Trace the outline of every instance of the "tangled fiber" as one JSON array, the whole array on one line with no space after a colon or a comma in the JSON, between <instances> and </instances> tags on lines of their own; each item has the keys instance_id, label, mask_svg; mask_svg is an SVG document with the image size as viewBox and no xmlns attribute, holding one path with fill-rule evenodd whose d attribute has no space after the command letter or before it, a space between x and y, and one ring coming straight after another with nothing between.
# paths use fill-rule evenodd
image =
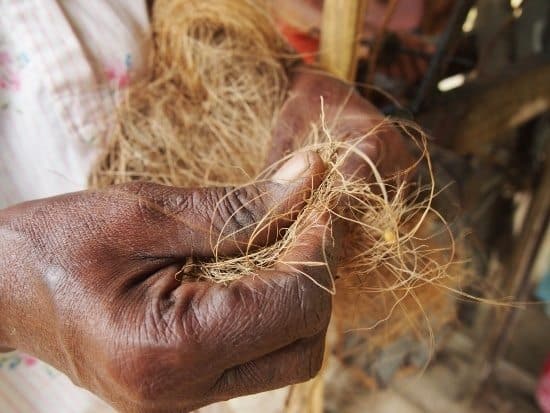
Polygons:
<instances>
[{"instance_id":1,"label":"tangled fiber","mask_svg":"<svg viewBox=\"0 0 550 413\"><path fill-rule=\"evenodd\" d=\"M111 136L106 154L92 175L90 184L95 187L141 179L178 186L194 186L237 185L254 178L263 167L269 145L271 129L288 88L286 65L292 64L286 45L273 27L268 9L263 1L187 1L159 0L155 2L152 26L153 46L149 61L149 76L134 85L122 103L118 118L118 124Z\"/></svg>"},{"instance_id":2,"label":"tangled fiber","mask_svg":"<svg viewBox=\"0 0 550 413\"><path fill-rule=\"evenodd\" d=\"M273 26L267 2L255 0L156 0L152 25L152 47L147 77L135 82L122 99L109 141L90 178L90 186L99 187L136 180L146 180L174 186L236 186L264 179L276 166L264 170L271 142L271 131L288 90L288 69L296 61ZM369 350L374 350L405 334L432 337L431 330L453 318L453 301L447 292L455 290L459 274L453 237L443 219L431 206L436 192L424 135L412 125L386 119L352 141L341 141L332 136L332 127L321 117L300 149L316 150L327 164L327 173L321 185L311 196L302 212L276 243L264 248L247 250L237 257L216 256L211 260L193 263L192 270L182 275L225 283L277 264L311 222L311 216L328 211L339 221L345 235L338 238L338 251L331 285L318 285L334 295L334 320L340 332L352 330L367 333ZM416 167L427 170L428 181L410 183L404 178L410 171L386 179L380 175L374 162L357 148L360 143L381 132L386 128L397 128L417 146L420 154ZM351 155L362 157L371 169L373 179L359 179L341 174L341 164ZM261 231L274 217L268 214L254 230ZM346 355L352 350L336 343ZM221 239L213 240L213 252ZM328 265L326 261L308 265ZM329 233L326 242L334 242Z\"/></svg>"}]
</instances>

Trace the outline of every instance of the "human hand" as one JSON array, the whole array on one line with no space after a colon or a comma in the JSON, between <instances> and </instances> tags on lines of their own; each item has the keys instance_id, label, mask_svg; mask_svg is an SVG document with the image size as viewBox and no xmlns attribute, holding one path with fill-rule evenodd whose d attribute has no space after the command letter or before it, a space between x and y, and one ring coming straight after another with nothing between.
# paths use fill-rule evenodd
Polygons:
<instances>
[{"instance_id":1,"label":"human hand","mask_svg":"<svg viewBox=\"0 0 550 413\"><path fill-rule=\"evenodd\" d=\"M294 157L279 170L269 182L248 186L235 192L225 188L201 189L180 189L145 183L134 183L96 191L86 191L22 204L0 211L0 345L19 349L37 356L68 375L74 383L95 393L123 412L186 412L217 401L268 390L309 379L317 373L322 363L325 335L331 312L331 296L298 271L305 272L318 282L328 284L328 268L304 264L292 272L287 266L276 267L224 286L203 281L179 283L175 277L186 257L212 257L211 239L216 240L219 234L239 232L221 244L218 251L221 256L235 255L249 243L254 224L273 208L282 217L252 240L255 245L265 244L295 217L310 192L322 181L325 167L317 154L308 152ZM296 247L283 259L305 263L322 261L330 217L323 215L297 240Z\"/></svg>"},{"instance_id":2,"label":"human hand","mask_svg":"<svg viewBox=\"0 0 550 413\"><path fill-rule=\"evenodd\" d=\"M384 120L384 116L371 104L354 91L353 87L320 71L301 66L292 73L289 96L282 108L272 134L272 144L268 164L272 164L294 150L301 147L312 130L312 124L319 125L321 117L321 98L322 96L325 121L334 139L349 141L360 139L355 148L370 158L376 165L383 178L390 178L397 174L410 169L414 162L411 154L398 130L389 124L366 137L364 136ZM366 178L372 177L372 170L362 157L350 153L343 162L342 171L345 175Z\"/></svg>"}]
</instances>

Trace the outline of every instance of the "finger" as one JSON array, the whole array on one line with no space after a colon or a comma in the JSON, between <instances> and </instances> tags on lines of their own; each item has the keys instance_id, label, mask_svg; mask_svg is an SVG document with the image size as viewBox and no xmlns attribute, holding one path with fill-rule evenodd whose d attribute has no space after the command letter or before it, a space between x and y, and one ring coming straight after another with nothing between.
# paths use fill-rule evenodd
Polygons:
<instances>
[{"instance_id":1,"label":"finger","mask_svg":"<svg viewBox=\"0 0 550 413\"><path fill-rule=\"evenodd\" d=\"M369 180L373 175L374 171L381 162L382 143L378 137L374 136L364 136L357 139L347 141L347 145L339 150L339 158L337 167L341 174L348 180L364 179Z\"/></svg>"},{"instance_id":2,"label":"finger","mask_svg":"<svg viewBox=\"0 0 550 413\"><path fill-rule=\"evenodd\" d=\"M270 149L267 160L267 167L278 161L291 152L296 148L300 147L311 130L311 124L312 116L311 109L309 109L303 96L295 94L287 99L281 109L274 127L271 133L272 136ZM297 107L305 107L305 110L297 110Z\"/></svg>"},{"instance_id":3,"label":"finger","mask_svg":"<svg viewBox=\"0 0 550 413\"><path fill-rule=\"evenodd\" d=\"M220 400L272 390L293 384L304 382L316 376L322 367L325 344L325 331L313 337L297 341L284 348L259 358L229 369L224 372L212 388L212 396Z\"/></svg>"},{"instance_id":4,"label":"finger","mask_svg":"<svg viewBox=\"0 0 550 413\"><path fill-rule=\"evenodd\" d=\"M343 148L341 155L348 154L346 162L341 162L340 171L348 177L355 175L358 177L371 178L373 169L371 165L365 160L365 156L360 156L361 152L369 158L376 167L382 180L392 179L398 174L411 168L415 162L405 140L396 126L390 121L384 119L370 103L362 100L354 110L354 114L349 114L341 120L336 130L338 139L348 141L349 145L355 147L349 151Z\"/></svg>"},{"instance_id":5,"label":"finger","mask_svg":"<svg viewBox=\"0 0 550 413\"><path fill-rule=\"evenodd\" d=\"M358 96L350 85L337 81L326 74L305 68L300 68L293 72L290 96L285 102L279 114L272 132L272 143L268 159L268 166L277 161L296 148L301 147L306 139L319 122L321 114L321 103L322 101L326 124L330 127L337 116L351 106Z\"/></svg>"},{"instance_id":6,"label":"finger","mask_svg":"<svg viewBox=\"0 0 550 413\"><path fill-rule=\"evenodd\" d=\"M313 336L326 329L331 316L331 295L328 291L332 286L329 267L325 262L330 256L330 219L329 214L322 214L298 238L294 247L282 257L280 262L274 269L260 272L254 277L244 277L226 287L201 283L184 284L173 293L176 304L173 320L181 326L171 326L171 330L181 330L192 334L200 344L203 355L217 354L214 361L208 356L207 362L225 368L238 365L270 353L302 338Z\"/></svg>"},{"instance_id":7,"label":"finger","mask_svg":"<svg viewBox=\"0 0 550 413\"><path fill-rule=\"evenodd\" d=\"M325 171L325 166L319 155L313 152L303 152L296 154L288 161L267 181L238 188L214 188L182 189L152 184L140 184L136 187L126 187L135 192L140 217L145 221L145 226L138 229L142 232L141 243L136 248L143 247L153 255L165 257L209 257L215 254L224 256L242 253L253 247L261 247L275 240L301 209L312 192L322 181Z\"/></svg>"},{"instance_id":8,"label":"finger","mask_svg":"<svg viewBox=\"0 0 550 413\"><path fill-rule=\"evenodd\" d=\"M321 288L330 292L333 288L331 276L331 268L333 264L331 260L331 254L333 249L332 226L331 215L327 212L321 213L312 213L304 227L305 227L297 236L291 249L281 256L275 267L275 269L283 273L288 272L292 274L300 274L309 279Z\"/></svg>"}]
</instances>

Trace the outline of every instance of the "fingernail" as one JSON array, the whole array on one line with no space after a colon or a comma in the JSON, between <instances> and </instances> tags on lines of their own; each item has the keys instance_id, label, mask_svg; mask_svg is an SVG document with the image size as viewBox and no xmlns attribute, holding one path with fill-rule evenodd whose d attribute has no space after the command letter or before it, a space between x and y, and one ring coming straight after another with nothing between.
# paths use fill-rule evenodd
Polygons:
<instances>
[{"instance_id":1,"label":"fingernail","mask_svg":"<svg viewBox=\"0 0 550 413\"><path fill-rule=\"evenodd\" d=\"M310 167L310 152L299 152L292 156L287 162L283 164L277 172L272 176L271 181L278 183L288 183L293 181L299 178L303 177Z\"/></svg>"}]
</instances>

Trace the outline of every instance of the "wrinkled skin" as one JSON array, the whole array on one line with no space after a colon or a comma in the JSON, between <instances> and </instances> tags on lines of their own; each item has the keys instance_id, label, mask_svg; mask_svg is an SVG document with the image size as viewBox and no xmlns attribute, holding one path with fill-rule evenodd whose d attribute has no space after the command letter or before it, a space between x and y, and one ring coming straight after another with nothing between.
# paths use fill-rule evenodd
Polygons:
<instances>
[{"instance_id":1,"label":"wrinkled skin","mask_svg":"<svg viewBox=\"0 0 550 413\"><path fill-rule=\"evenodd\" d=\"M291 74L291 87L288 98L283 106L277 123L272 133L273 141L268 163L272 163L301 146L311 132L313 124L319 125L321 117L321 96L323 100L325 123L334 138L340 140L354 140L363 136L384 119L378 109L358 94L351 86L320 71L305 67L299 67ZM411 167L414 162L399 132L393 128L385 128L376 134L361 140L357 147L367 154L377 166L382 176L389 177ZM348 156L343 165L343 171L347 176L354 175L367 178L372 174L367 164L358 156Z\"/></svg>"},{"instance_id":2,"label":"wrinkled skin","mask_svg":"<svg viewBox=\"0 0 550 413\"><path fill-rule=\"evenodd\" d=\"M273 241L273 235L289 224L303 205L304 199L321 181L326 169L318 155L311 152L292 158L276 175L277 179L233 192L226 188L202 189L176 189L153 184L135 183L94 191L85 191L16 205L0 212L0 347L19 349L39 357L68 375L76 384L90 390L123 412L185 412L217 401L276 388L310 379L320 370L324 349L324 339L331 312L331 296L297 271L303 271L318 282L328 285L329 275L326 267L302 264L296 270L282 264L226 286L202 282L178 282L177 274L186 258L212 256L212 238L246 228L220 245L220 255L237 255L250 240L257 247ZM274 132L273 161L298 142L309 123L319 118L319 94L325 96L328 118L349 95L348 86L317 74L296 74L292 92ZM331 217L321 214L283 260L298 262L322 261L332 245ZM381 169L390 174L405 152L397 134L366 142L362 148L379 163ZM366 115L377 113L374 108L353 94L348 103L341 132L345 137L370 125ZM249 227L275 206L286 215L251 240ZM346 167L355 174L362 166L352 159Z\"/></svg>"}]
</instances>

